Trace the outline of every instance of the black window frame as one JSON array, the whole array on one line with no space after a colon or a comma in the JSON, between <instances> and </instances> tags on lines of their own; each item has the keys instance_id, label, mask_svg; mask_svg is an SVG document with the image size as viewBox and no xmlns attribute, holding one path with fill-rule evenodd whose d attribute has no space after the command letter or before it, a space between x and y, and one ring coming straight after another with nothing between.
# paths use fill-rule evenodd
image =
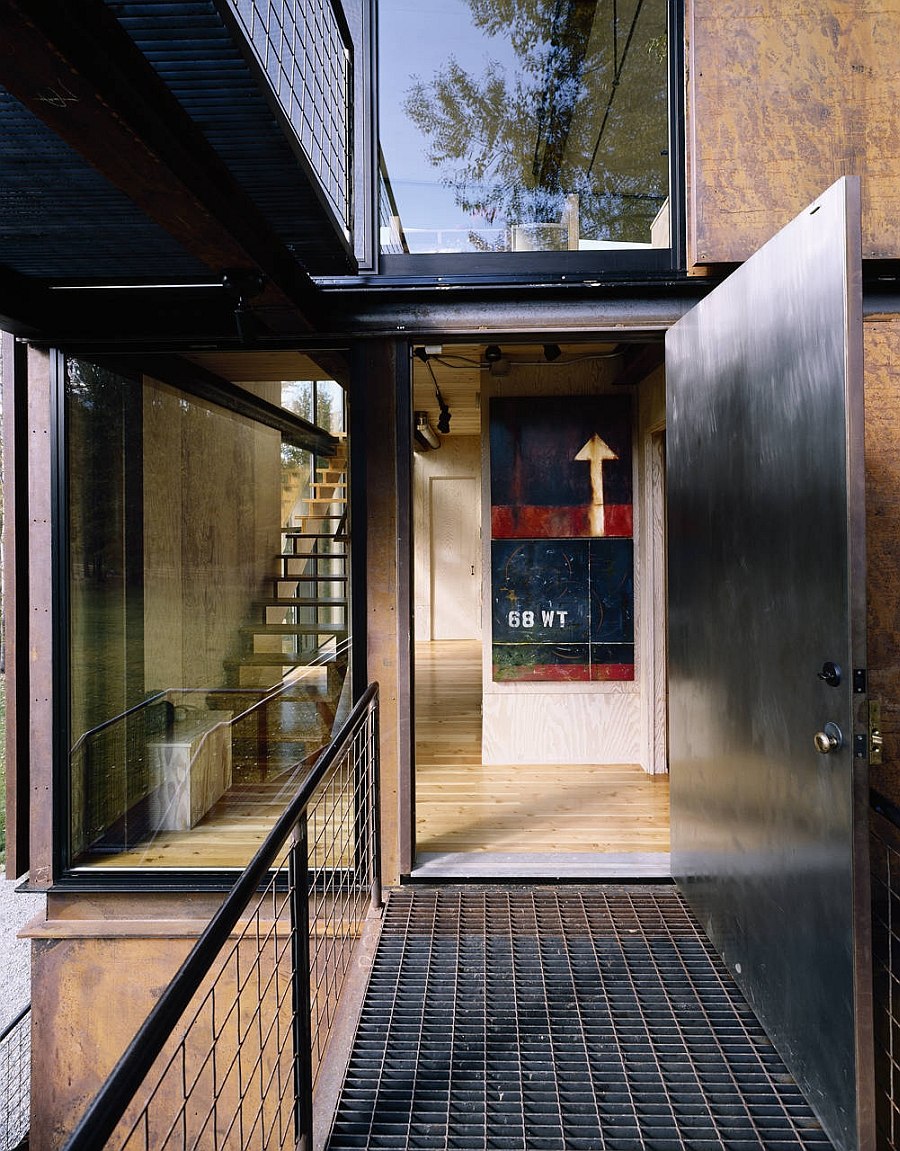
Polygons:
<instances>
[{"instance_id":1,"label":"black window frame","mask_svg":"<svg viewBox=\"0 0 900 1151\"><path fill-rule=\"evenodd\" d=\"M51 875L46 892L87 893L227 893L245 867L208 865L166 868L130 865L95 867L74 862L72 846L72 772L70 759L72 723L71 619L69 501L70 495L67 402L67 360L80 358L110 367L136 387L142 386L148 353L135 353L131 348L96 348L90 343L82 347L77 344L49 346L51 524L50 522L51 612L52 747L49 844ZM365 619L364 532L360 531L360 543L350 560L352 623ZM365 642L355 643L351 669L355 670L354 691L365 691ZM352 425L359 431L360 423L353 424L354 403L349 390L345 388L343 420L348 438ZM225 392L217 402L226 410L234 410L231 397ZM354 498L365 499L363 482ZM257 401L251 392L245 397L251 406Z\"/></svg>"},{"instance_id":2,"label":"black window frame","mask_svg":"<svg viewBox=\"0 0 900 1151\"><path fill-rule=\"evenodd\" d=\"M322 279L323 287L358 286L362 281L366 287L413 285L553 284L578 282L655 281L687 273L686 228L684 0L668 0L669 161L670 244L668 248L601 250L575 252L489 253L381 253L379 243L379 208L377 151L380 147L380 124L378 112L378 24L375 18L372 86L374 109L375 183L372 206L374 246L374 267L364 276ZM376 9L379 0L370 0Z\"/></svg>"}]
</instances>

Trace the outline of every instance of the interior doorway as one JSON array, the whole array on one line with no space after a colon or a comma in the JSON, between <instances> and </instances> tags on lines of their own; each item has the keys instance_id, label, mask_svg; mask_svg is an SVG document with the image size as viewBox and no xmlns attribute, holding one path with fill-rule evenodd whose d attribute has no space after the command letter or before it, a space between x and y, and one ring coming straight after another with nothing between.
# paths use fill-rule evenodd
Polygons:
<instances>
[{"instance_id":1,"label":"interior doorway","mask_svg":"<svg viewBox=\"0 0 900 1151\"><path fill-rule=\"evenodd\" d=\"M416 853L413 873L418 877L669 877L668 779L665 752L665 663L664 610L664 481L658 470L664 443L665 392L661 345L596 342L577 344L431 346L416 350L412 360L416 453L413 461ZM512 465L511 495L500 495L498 422L508 418L552 444L557 425L568 438L557 464L548 456L536 461L531 479L519 458ZM522 587L499 590L498 579L514 569L528 582L535 571L544 574L561 539L562 563L585 567L582 609L576 607L578 589L568 585L529 607ZM599 464L607 498L596 519L597 463L589 458L603 432L613 443L627 482L617 485L606 464ZM588 494L582 499L555 495L553 475L568 468ZM575 610L583 610L586 642L579 645L569 635ZM617 598L610 594L597 573L614 582ZM523 521L510 529L509 514Z\"/></svg>"},{"instance_id":2,"label":"interior doorway","mask_svg":"<svg viewBox=\"0 0 900 1151\"><path fill-rule=\"evenodd\" d=\"M477 476L447 476L437 475L430 478L431 619L433 640L479 640L481 635L480 556L480 496Z\"/></svg>"}]
</instances>

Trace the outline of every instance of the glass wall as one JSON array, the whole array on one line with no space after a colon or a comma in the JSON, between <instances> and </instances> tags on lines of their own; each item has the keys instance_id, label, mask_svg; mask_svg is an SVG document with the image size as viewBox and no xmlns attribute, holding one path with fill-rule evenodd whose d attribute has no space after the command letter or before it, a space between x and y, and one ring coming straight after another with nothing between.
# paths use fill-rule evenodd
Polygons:
<instances>
[{"instance_id":1,"label":"glass wall","mask_svg":"<svg viewBox=\"0 0 900 1151\"><path fill-rule=\"evenodd\" d=\"M379 0L379 73L381 165L381 249L389 253L517 252L669 247L667 0L398 0Z\"/></svg>"},{"instance_id":2,"label":"glass wall","mask_svg":"<svg viewBox=\"0 0 900 1151\"><path fill-rule=\"evenodd\" d=\"M347 473L342 389L336 383L278 382L251 390L293 401L311 423L320 418L338 437L333 457L317 457L297 438L145 376L127 377L78 359L69 359L65 382L68 519L69 653L69 859L74 866L231 868L245 865L349 705L349 531L346 517Z\"/></svg>"}]
</instances>

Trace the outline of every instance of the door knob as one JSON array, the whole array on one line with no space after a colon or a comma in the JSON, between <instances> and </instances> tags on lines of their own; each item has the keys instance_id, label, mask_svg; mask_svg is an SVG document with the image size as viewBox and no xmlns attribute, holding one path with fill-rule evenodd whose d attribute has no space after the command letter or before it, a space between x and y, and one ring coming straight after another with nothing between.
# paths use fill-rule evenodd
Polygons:
<instances>
[{"instance_id":1,"label":"door knob","mask_svg":"<svg viewBox=\"0 0 900 1151\"><path fill-rule=\"evenodd\" d=\"M822 670L818 673L818 678L822 680L831 687L839 687L842 677L841 666L831 661L826 661L823 665Z\"/></svg>"},{"instance_id":2,"label":"door knob","mask_svg":"<svg viewBox=\"0 0 900 1151\"><path fill-rule=\"evenodd\" d=\"M817 751L823 754L827 754L840 749L843 745L843 735L837 724L830 721L824 725L824 729L815 734L814 741Z\"/></svg>"}]
</instances>

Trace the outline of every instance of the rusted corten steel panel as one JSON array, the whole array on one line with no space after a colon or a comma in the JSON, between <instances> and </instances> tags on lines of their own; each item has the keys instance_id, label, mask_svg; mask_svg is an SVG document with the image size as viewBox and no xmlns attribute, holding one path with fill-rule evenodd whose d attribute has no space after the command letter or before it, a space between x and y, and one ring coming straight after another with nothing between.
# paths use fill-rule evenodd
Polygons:
<instances>
[{"instance_id":1,"label":"rusted corten steel panel","mask_svg":"<svg viewBox=\"0 0 900 1151\"><path fill-rule=\"evenodd\" d=\"M900 167L900 70L897 66L897 46L900 41L900 0L829 0L813 5L797 0L686 0L687 69L686 120L688 162L688 261L690 265L742 262L839 176L855 174L862 178L863 258L900 258L900 220L895 206Z\"/></svg>"},{"instance_id":2,"label":"rusted corten steel panel","mask_svg":"<svg viewBox=\"0 0 900 1151\"><path fill-rule=\"evenodd\" d=\"M405 615L398 594L400 575L398 541L399 526L397 456L401 448L397 441L397 400L395 392L396 348L392 341L377 341L366 347L357 364L364 378L357 383L365 389L365 438L367 517L366 595L367 599L367 679L380 684L380 742L382 863L384 882L395 884L400 876L400 782L402 710L409 707L408 695L404 696L402 676L402 648L405 632L408 644L408 610Z\"/></svg>"},{"instance_id":3,"label":"rusted corten steel panel","mask_svg":"<svg viewBox=\"0 0 900 1151\"><path fill-rule=\"evenodd\" d=\"M54 807L53 784L53 694L52 449L52 400L50 355L39 349L29 347L27 360L28 394L28 499L29 605L28 626L30 710L29 723L30 775L30 877L33 887L47 887L53 882Z\"/></svg>"},{"instance_id":4,"label":"rusted corten steel panel","mask_svg":"<svg viewBox=\"0 0 900 1151\"><path fill-rule=\"evenodd\" d=\"M865 369L867 584L868 609L867 646L869 669L869 698L881 703L881 728L884 739L883 764L870 766L870 785L894 803L900 805L900 577L900 406L900 315L869 317L864 326Z\"/></svg>"}]
</instances>

